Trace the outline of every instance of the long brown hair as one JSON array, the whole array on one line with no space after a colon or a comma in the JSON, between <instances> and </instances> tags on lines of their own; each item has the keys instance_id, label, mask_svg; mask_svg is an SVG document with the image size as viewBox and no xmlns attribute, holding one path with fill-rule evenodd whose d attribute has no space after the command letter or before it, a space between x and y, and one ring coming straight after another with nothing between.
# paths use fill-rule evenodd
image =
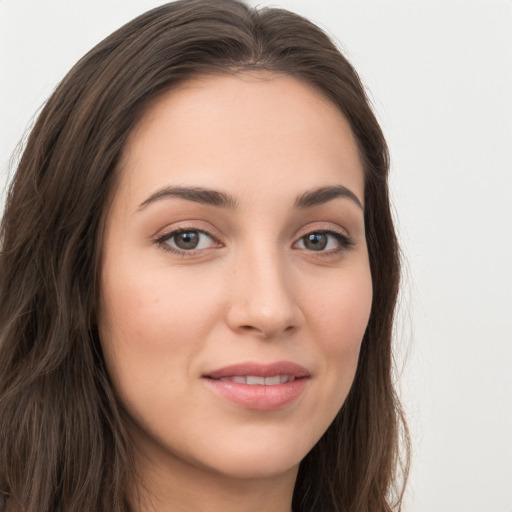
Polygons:
<instances>
[{"instance_id":1,"label":"long brown hair","mask_svg":"<svg viewBox=\"0 0 512 512\"><path fill-rule=\"evenodd\" d=\"M130 132L154 99L180 82L199 75L259 70L284 73L306 82L328 97L348 119L357 140L365 172L365 223L373 285L373 307L362 345L356 376L348 398L329 429L301 463L292 503L295 512L385 512L401 505L403 490L398 477L408 473L408 439L402 412L393 387L391 342L394 312L399 283L399 255L388 199L387 179L389 164L385 140L354 68L319 28L296 14L274 8L254 9L237 0L180 0L145 13L106 38L75 65L45 105L31 134L9 190L1 228L0 279L0 496L8 497L9 511L29 512L72 511L127 512L126 489L133 481L131 451L104 363L96 327L95 311L102 227L107 206L116 183L120 154ZM404 459L399 458L399 437L406 441Z\"/></svg>"}]
</instances>

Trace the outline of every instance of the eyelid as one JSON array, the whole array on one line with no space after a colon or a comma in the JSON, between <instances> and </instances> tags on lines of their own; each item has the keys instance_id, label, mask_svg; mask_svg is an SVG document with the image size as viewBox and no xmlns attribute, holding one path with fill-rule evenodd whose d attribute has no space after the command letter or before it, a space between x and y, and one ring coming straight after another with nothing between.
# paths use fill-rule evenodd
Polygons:
<instances>
[{"instance_id":1,"label":"eyelid","mask_svg":"<svg viewBox=\"0 0 512 512\"><path fill-rule=\"evenodd\" d=\"M220 240L220 236L216 234L216 230L212 227L204 228L199 226L205 222L192 220L180 222L160 230L157 234L152 237L152 242L163 250L182 256L193 256L202 253L208 252L212 249L225 246ZM295 238L292 247L320 257L326 257L335 255L339 253L347 251L355 245L353 238L342 228L338 226L333 226L330 222L327 226L325 223L319 224L312 223L302 228ZM166 243L170 238L184 232L196 232L201 233L211 238L212 242L211 246L204 248L187 250L174 247ZM334 249L320 250L316 251L306 248L296 248L297 244L301 242L306 236L312 234L325 234L334 237L337 241L339 246Z\"/></svg>"},{"instance_id":2,"label":"eyelid","mask_svg":"<svg viewBox=\"0 0 512 512\"><path fill-rule=\"evenodd\" d=\"M164 251L183 256L192 256L200 253L204 253L210 249L217 247L222 247L223 244L219 241L219 236L213 233L209 230L199 227L192 222L184 222L176 225L173 225L161 230L153 237L153 243L160 247ZM173 247L165 242L174 236L185 232L196 232L209 236L214 243L211 247L198 249L184 250Z\"/></svg>"},{"instance_id":3,"label":"eyelid","mask_svg":"<svg viewBox=\"0 0 512 512\"><path fill-rule=\"evenodd\" d=\"M327 257L341 253L351 249L355 244L354 240L346 231L339 227L333 227L331 223L328 227L325 224L317 227L309 225L302 229L301 233L293 244L293 248L306 237L311 234L323 234L330 235L337 239L340 246L334 249L314 251L306 248L298 248L298 249L320 257Z\"/></svg>"}]
</instances>

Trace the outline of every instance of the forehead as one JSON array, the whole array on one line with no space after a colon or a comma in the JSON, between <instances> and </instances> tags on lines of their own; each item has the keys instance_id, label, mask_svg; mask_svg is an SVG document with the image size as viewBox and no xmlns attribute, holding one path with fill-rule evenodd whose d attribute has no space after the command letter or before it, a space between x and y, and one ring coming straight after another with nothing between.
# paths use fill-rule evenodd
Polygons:
<instances>
[{"instance_id":1,"label":"forehead","mask_svg":"<svg viewBox=\"0 0 512 512\"><path fill-rule=\"evenodd\" d=\"M320 185L318 181L337 182L350 186L363 202L364 178L357 145L349 124L336 105L310 85L291 77L266 72L246 73L235 75L205 76L191 80L167 92L152 104L129 137L122 156L123 181L127 179L133 189L149 191L166 180L185 181L189 184L219 188L236 184L256 189L260 181L268 188L293 183L305 189Z\"/></svg>"}]
</instances>

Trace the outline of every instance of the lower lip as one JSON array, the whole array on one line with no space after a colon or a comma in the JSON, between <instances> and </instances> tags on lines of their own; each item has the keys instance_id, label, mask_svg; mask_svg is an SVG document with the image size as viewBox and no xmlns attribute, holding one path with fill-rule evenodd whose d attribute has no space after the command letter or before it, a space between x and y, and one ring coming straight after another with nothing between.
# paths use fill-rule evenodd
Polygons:
<instances>
[{"instance_id":1,"label":"lower lip","mask_svg":"<svg viewBox=\"0 0 512 512\"><path fill-rule=\"evenodd\" d=\"M296 400L303 392L309 380L308 378L299 378L287 383L272 385L251 385L240 383L205 378L205 381L212 390L223 398L238 406L248 409L259 410L273 410L282 408Z\"/></svg>"}]
</instances>

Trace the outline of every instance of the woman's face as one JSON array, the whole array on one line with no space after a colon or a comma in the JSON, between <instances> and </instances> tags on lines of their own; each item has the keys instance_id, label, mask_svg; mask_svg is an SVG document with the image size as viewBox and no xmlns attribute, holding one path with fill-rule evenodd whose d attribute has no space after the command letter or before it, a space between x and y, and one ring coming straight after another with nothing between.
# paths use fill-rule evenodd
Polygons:
<instances>
[{"instance_id":1,"label":"woman's face","mask_svg":"<svg viewBox=\"0 0 512 512\"><path fill-rule=\"evenodd\" d=\"M348 123L333 104L311 88L293 78L267 74L199 78L169 92L151 107L129 138L121 164L121 179L107 215L103 244L99 328L107 366L124 411L138 453L153 464L175 470L193 469L240 478L257 478L295 472L300 461L324 433L345 400L353 381L362 338L371 312L372 288L364 226L364 179L356 144Z\"/></svg>"}]
</instances>

